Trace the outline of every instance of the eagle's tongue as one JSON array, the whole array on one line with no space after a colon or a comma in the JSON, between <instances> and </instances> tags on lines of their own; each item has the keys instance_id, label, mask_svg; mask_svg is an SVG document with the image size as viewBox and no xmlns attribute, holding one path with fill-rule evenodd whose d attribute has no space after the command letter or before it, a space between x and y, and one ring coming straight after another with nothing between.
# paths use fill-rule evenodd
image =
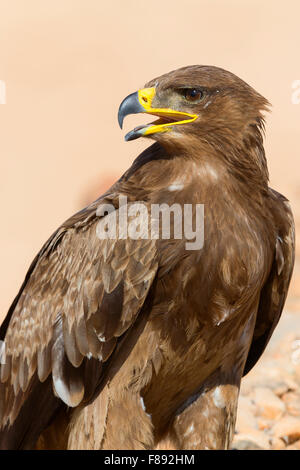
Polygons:
<instances>
[{"instance_id":1,"label":"eagle's tongue","mask_svg":"<svg viewBox=\"0 0 300 470\"><path fill-rule=\"evenodd\" d=\"M131 131L126 134L125 137L125 141L129 141L134 140L138 138L142 135L145 128L149 126L149 123L147 126L147 124L145 125L140 125L136 127Z\"/></svg>"}]
</instances>

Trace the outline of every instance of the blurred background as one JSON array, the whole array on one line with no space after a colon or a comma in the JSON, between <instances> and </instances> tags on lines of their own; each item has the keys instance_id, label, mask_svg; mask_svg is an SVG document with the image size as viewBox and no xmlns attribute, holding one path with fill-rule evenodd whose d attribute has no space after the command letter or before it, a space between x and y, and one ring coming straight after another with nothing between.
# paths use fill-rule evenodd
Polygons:
<instances>
[{"instance_id":1,"label":"blurred background","mask_svg":"<svg viewBox=\"0 0 300 470\"><path fill-rule=\"evenodd\" d=\"M124 143L125 132L137 124L135 115L126 119L124 131L120 130L117 123L118 106L123 98L156 76L185 65L206 64L216 65L232 71L251 85L273 104L272 112L267 116L266 149L270 173L270 185L290 199L298 227L300 223L300 132L300 104L293 103L293 83L300 78L300 4L298 0L242 0L109 0L0 0L0 79L6 84L6 104L0 105L0 191L1 217L0 272L1 289L0 304L0 322L5 315L22 282L30 262L45 241L61 222L99 195L128 168L132 161L149 142L141 140ZM294 315L293 326L300 311L300 274L298 245L295 271L286 307L286 315Z\"/></svg>"}]
</instances>

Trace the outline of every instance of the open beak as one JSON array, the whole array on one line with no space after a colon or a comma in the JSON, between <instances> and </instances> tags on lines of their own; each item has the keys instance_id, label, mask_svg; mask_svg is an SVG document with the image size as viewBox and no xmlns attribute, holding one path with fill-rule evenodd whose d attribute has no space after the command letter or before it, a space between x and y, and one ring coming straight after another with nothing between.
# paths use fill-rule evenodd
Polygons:
<instances>
[{"instance_id":1,"label":"open beak","mask_svg":"<svg viewBox=\"0 0 300 470\"><path fill-rule=\"evenodd\" d=\"M124 136L126 141L137 139L142 136L147 136L153 134L170 131L174 125L184 124L192 122L197 119L198 115L187 113L166 108L152 108L152 104L156 91L154 87L152 88L145 88L131 94L124 99L119 108L118 117L118 121L121 128L122 128L125 116L138 113L145 113L157 116L161 118L153 123L137 127Z\"/></svg>"}]
</instances>

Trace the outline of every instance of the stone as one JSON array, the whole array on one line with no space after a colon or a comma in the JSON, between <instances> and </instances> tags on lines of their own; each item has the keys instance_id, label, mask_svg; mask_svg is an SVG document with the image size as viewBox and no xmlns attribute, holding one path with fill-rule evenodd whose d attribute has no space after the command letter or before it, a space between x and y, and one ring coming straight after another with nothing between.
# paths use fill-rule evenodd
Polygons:
<instances>
[{"instance_id":1,"label":"stone","mask_svg":"<svg viewBox=\"0 0 300 470\"><path fill-rule=\"evenodd\" d=\"M286 392L281 398L284 403L285 403L286 407L288 413L294 416L300 416L300 393L294 392Z\"/></svg>"},{"instance_id":2,"label":"stone","mask_svg":"<svg viewBox=\"0 0 300 470\"><path fill-rule=\"evenodd\" d=\"M257 426L259 430L268 430L272 427L272 423L273 424L271 420L267 420L263 418L258 418L257 421Z\"/></svg>"},{"instance_id":3,"label":"stone","mask_svg":"<svg viewBox=\"0 0 300 470\"><path fill-rule=\"evenodd\" d=\"M286 444L285 443L282 439L276 437L271 439L271 450L284 450L286 448Z\"/></svg>"},{"instance_id":4,"label":"stone","mask_svg":"<svg viewBox=\"0 0 300 470\"><path fill-rule=\"evenodd\" d=\"M274 424L273 429L272 427L273 436L281 439L288 445L292 444L298 440L300 440L300 417L291 416L287 415Z\"/></svg>"},{"instance_id":5,"label":"stone","mask_svg":"<svg viewBox=\"0 0 300 470\"><path fill-rule=\"evenodd\" d=\"M267 449L271 448L270 442L272 442L270 438L265 432L253 429L247 433L243 433L237 434L234 437L232 448L238 450L246 450Z\"/></svg>"},{"instance_id":6,"label":"stone","mask_svg":"<svg viewBox=\"0 0 300 470\"><path fill-rule=\"evenodd\" d=\"M247 440L247 438L245 439L243 439L235 441L231 449L232 450L266 450L255 443L255 442L251 440Z\"/></svg>"},{"instance_id":7,"label":"stone","mask_svg":"<svg viewBox=\"0 0 300 470\"><path fill-rule=\"evenodd\" d=\"M285 446L285 450L300 450L300 440L297 441L290 445L286 447Z\"/></svg>"},{"instance_id":8,"label":"stone","mask_svg":"<svg viewBox=\"0 0 300 470\"><path fill-rule=\"evenodd\" d=\"M238 404L237 416L236 425L236 432L241 433L246 433L252 429L257 427L255 415L258 409L249 396L240 396Z\"/></svg>"},{"instance_id":9,"label":"stone","mask_svg":"<svg viewBox=\"0 0 300 470\"><path fill-rule=\"evenodd\" d=\"M280 398L286 393L289 391L289 387L287 383L285 382L278 382L273 384L272 385L272 389L276 396L277 396Z\"/></svg>"},{"instance_id":10,"label":"stone","mask_svg":"<svg viewBox=\"0 0 300 470\"><path fill-rule=\"evenodd\" d=\"M254 391L254 399L256 403L258 408L258 412L260 416L266 419L275 420L279 419L285 411L286 407L283 401L275 395L275 393L270 389L266 387L257 387Z\"/></svg>"}]
</instances>

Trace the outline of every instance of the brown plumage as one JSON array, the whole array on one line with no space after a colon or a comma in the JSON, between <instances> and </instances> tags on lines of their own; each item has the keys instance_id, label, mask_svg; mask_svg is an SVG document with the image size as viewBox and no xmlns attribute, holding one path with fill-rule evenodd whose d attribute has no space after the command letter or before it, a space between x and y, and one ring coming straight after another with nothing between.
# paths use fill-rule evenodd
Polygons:
<instances>
[{"instance_id":1,"label":"brown plumage","mask_svg":"<svg viewBox=\"0 0 300 470\"><path fill-rule=\"evenodd\" d=\"M95 202L69 219L48 240L34 260L1 328L1 337L6 343L6 363L1 366L0 402L1 448L149 449L166 445L175 449L220 449L229 448L234 428L239 387L242 375L249 371L260 357L281 315L291 276L294 258L294 226L289 204L285 197L268 187L268 172L263 146L263 113L269 103L236 75L215 67L191 66L169 73L150 82L146 88L152 92L150 106L144 111L162 117L156 125L167 124L168 130L149 134L156 142L140 155L123 177ZM198 250L186 250L185 239L99 239L96 230L100 217L96 212L100 203L112 204L118 212L120 195L127 196L129 205L141 200L150 212L151 203L205 204L204 247ZM176 125L165 110L197 116L193 121ZM145 134L149 126L131 131L128 140ZM121 109L123 115L139 110L128 106L128 99Z\"/></svg>"}]
</instances>

